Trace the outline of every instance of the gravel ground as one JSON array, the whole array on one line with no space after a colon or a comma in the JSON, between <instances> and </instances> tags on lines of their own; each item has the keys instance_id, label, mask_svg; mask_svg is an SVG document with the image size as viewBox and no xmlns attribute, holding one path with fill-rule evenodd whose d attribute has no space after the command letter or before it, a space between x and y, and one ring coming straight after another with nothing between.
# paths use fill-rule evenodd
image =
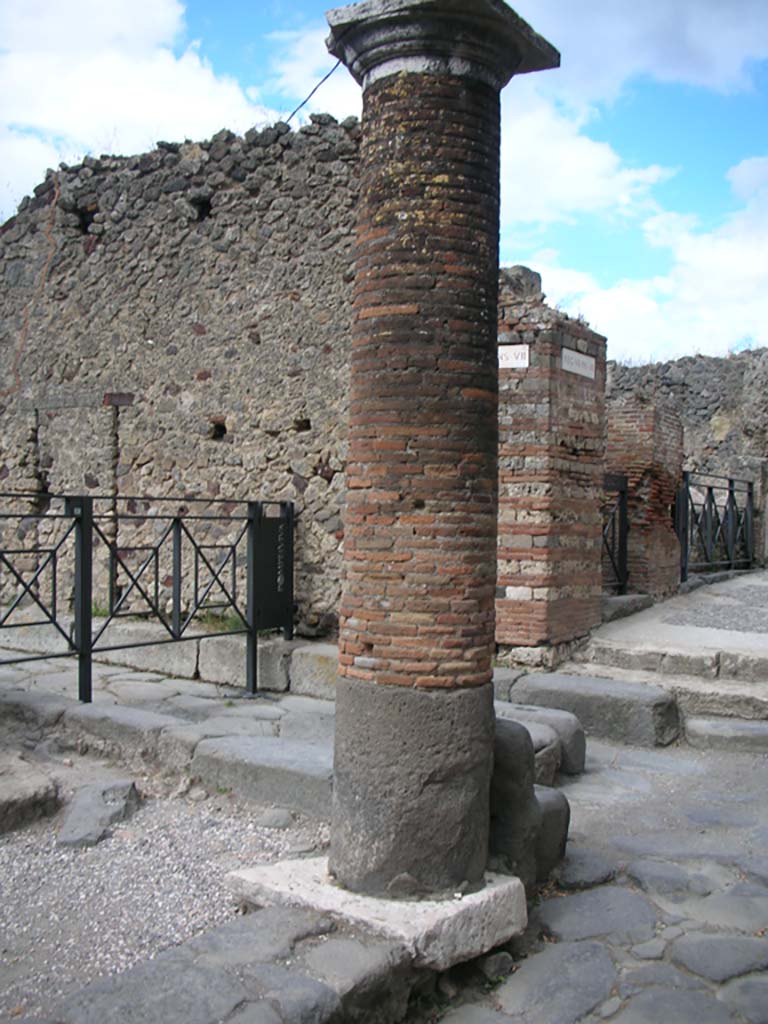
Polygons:
<instances>
[{"instance_id":1,"label":"gravel ground","mask_svg":"<svg viewBox=\"0 0 768 1024\"><path fill-rule=\"evenodd\" d=\"M64 995L98 977L117 972L228 920L238 911L222 881L227 871L322 846L328 841L327 827L303 820L281 830L261 826L258 822L265 809L239 803L225 794L206 795L201 789L174 796L165 795L153 779L136 779L138 787L149 797L134 817L114 827L111 835L92 849L57 849L55 843L63 812L0 837L0 1020L15 1020L31 1015L44 1015ZM115 774L114 769L69 754L52 767L55 775L62 764L71 784ZM7 750L9 735L1 737Z\"/></svg>"}]
</instances>

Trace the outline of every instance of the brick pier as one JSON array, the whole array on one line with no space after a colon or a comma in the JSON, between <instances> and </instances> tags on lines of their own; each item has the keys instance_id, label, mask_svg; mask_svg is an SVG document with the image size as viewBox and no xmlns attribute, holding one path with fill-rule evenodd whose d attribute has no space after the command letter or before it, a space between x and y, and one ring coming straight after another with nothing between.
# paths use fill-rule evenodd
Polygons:
<instances>
[{"instance_id":1,"label":"brick pier","mask_svg":"<svg viewBox=\"0 0 768 1024\"><path fill-rule=\"evenodd\" d=\"M334 813L329 869L347 889L406 897L480 886L487 857L488 796L493 744L492 670L496 565L498 373L496 347L499 197L499 90L513 74L557 66L557 53L500 1L376 0L329 12L330 46L365 89L352 343L343 594L340 619L341 682L337 694Z\"/></svg>"},{"instance_id":2,"label":"brick pier","mask_svg":"<svg viewBox=\"0 0 768 1024\"><path fill-rule=\"evenodd\" d=\"M605 339L588 328L545 304L539 275L523 267L502 271L499 326L500 376L499 519L497 634L501 656L535 665L546 665L558 647L586 634L601 621L601 528L600 507L604 472L605 388Z\"/></svg>"}]
</instances>

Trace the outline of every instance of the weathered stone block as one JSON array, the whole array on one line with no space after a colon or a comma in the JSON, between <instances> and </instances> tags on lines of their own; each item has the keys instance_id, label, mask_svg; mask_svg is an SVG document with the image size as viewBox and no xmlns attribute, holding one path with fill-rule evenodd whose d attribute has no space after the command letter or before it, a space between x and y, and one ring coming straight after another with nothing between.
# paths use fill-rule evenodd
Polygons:
<instances>
[{"instance_id":1,"label":"weathered stone block","mask_svg":"<svg viewBox=\"0 0 768 1024\"><path fill-rule=\"evenodd\" d=\"M56 841L58 847L87 847L97 845L108 833L110 826L131 816L139 808L140 796L132 779L89 785L77 791L68 807Z\"/></svg>"},{"instance_id":2,"label":"weathered stone block","mask_svg":"<svg viewBox=\"0 0 768 1024\"><path fill-rule=\"evenodd\" d=\"M586 676L573 676L553 673L537 675L530 674L518 681L512 689L512 697L523 702L564 709L576 715L587 732L596 736L642 746L664 746L674 741L679 733L678 709L673 697L661 687Z\"/></svg>"},{"instance_id":3,"label":"weathered stone block","mask_svg":"<svg viewBox=\"0 0 768 1024\"><path fill-rule=\"evenodd\" d=\"M494 767L491 782L490 808L489 863L492 868L516 874L529 890L536 882L536 841L542 822L542 812L534 791L534 748L528 729L514 721L499 719L496 723L494 747Z\"/></svg>"},{"instance_id":4,"label":"weathered stone block","mask_svg":"<svg viewBox=\"0 0 768 1024\"><path fill-rule=\"evenodd\" d=\"M536 784L535 796L541 811L541 824L535 843L536 882L545 882L553 870L565 855L570 819L570 808L568 800L561 791Z\"/></svg>"},{"instance_id":5,"label":"weathered stone block","mask_svg":"<svg viewBox=\"0 0 768 1024\"><path fill-rule=\"evenodd\" d=\"M768 721L747 721L729 718L709 718L687 717L685 721L685 735L689 745L699 749L711 749L751 751L758 753L768 753Z\"/></svg>"},{"instance_id":6,"label":"weathered stone block","mask_svg":"<svg viewBox=\"0 0 768 1024\"><path fill-rule=\"evenodd\" d=\"M338 649L335 645L327 643L315 643L296 647L292 651L289 671L290 681L290 691L295 694L335 701L339 676L338 669Z\"/></svg>"},{"instance_id":7,"label":"weathered stone block","mask_svg":"<svg viewBox=\"0 0 768 1024\"><path fill-rule=\"evenodd\" d=\"M67 711L64 717L65 731L92 748L104 753L127 757L137 756L150 762L157 759L159 738L162 730L178 726L178 720L172 717L143 710L115 705L107 707L92 704L78 706Z\"/></svg>"},{"instance_id":8,"label":"weathered stone block","mask_svg":"<svg viewBox=\"0 0 768 1024\"><path fill-rule=\"evenodd\" d=\"M584 769L586 750L586 741L583 728L577 717L570 712L561 709L507 702L497 702L494 707L497 717L509 718L525 725L529 723L540 723L553 729L559 737L561 748L560 771L571 775L580 774Z\"/></svg>"},{"instance_id":9,"label":"weathered stone block","mask_svg":"<svg viewBox=\"0 0 768 1024\"><path fill-rule=\"evenodd\" d=\"M0 778L2 792L0 796L0 834L7 832L31 820L54 813L58 808L60 801L59 786L39 768L12 754L2 754L0 758Z\"/></svg>"}]
</instances>

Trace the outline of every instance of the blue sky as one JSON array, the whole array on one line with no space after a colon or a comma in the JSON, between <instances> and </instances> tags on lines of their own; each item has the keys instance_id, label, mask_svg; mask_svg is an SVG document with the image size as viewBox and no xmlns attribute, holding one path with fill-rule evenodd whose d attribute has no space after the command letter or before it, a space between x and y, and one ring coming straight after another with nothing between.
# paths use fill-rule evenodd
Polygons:
<instances>
[{"instance_id":1,"label":"blue sky","mask_svg":"<svg viewBox=\"0 0 768 1024\"><path fill-rule=\"evenodd\" d=\"M502 162L502 263L525 263L541 272L549 302L586 319L609 338L609 356L638 363L699 352L722 354L748 346L768 345L768 0L519 0L514 8L562 52L562 69L514 79L504 92ZM0 7L0 218L4 219L44 175L46 167L90 153L145 151L159 139L207 138L223 126L239 132L289 113L334 63L325 52L324 5L304 0L218 0L2 0ZM342 66L302 112L329 111L339 118L360 112L359 89Z\"/></svg>"}]
</instances>

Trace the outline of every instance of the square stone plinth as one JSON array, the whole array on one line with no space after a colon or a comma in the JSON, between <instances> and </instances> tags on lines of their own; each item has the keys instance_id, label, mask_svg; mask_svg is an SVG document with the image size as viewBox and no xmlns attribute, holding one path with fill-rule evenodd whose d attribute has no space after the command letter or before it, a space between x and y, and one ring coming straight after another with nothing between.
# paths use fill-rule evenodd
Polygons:
<instances>
[{"instance_id":1,"label":"square stone plinth","mask_svg":"<svg viewBox=\"0 0 768 1024\"><path fill-rule=\"evenodd\" d=\"M528 921L524 887L517 877L486 874L484 889L477 892L443 900L388 900L349 892L336 885L328 874L326 857L290 860L232 872L226 877L227 884L239 900L261 907L280 905L306 908L328 913L354 928L366 929L402 943L412 957L416 966L444 970L457 963L479 956L524 931Z\"/></svg>"}]
</instances>

